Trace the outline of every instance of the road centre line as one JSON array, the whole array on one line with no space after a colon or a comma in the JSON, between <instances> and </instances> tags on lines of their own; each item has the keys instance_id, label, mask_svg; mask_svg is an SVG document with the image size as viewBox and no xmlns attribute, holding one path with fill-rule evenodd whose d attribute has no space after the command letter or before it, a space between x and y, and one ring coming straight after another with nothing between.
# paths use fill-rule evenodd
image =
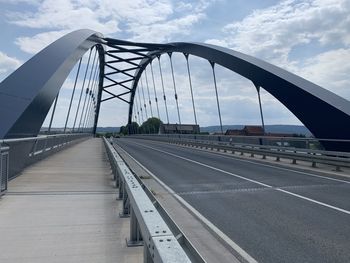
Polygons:
<instances>
[{"instance_id":1,"label":"road centre line","mask_svg":"<svg viewBox=\"0 0 350 263\"><path fill-rule=\"evenodd\" d=\"M256 180L251 179L220 169L191 159L174 154L166 151L160 150L156 148L150 146L146 146L138 143L133 142L133 143L143 147L147 148L178 158L207 168L226 174L257 184L265 187L270 188L283 193L302 199L322 206L350 215L350 211L334 206L315 200L286 190L266 184Z\"/></svg>"}]
</instances>

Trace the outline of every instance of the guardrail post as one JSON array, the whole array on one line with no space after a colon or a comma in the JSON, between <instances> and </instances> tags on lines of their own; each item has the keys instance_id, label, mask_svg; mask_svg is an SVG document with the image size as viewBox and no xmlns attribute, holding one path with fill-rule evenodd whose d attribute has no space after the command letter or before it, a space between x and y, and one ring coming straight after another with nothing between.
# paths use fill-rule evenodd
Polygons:
<instances>
[{"instance_id":1,"label":"guardrail post","mask_svg":"<svg viewBox=\"0 0 350 263\"><path fill-rule=\"evenodd\" d=\"M130 209L130 238L127 242L127 245L128 247L141 246L143 245L143 241L142 236L140 230L139 224L138 224L136 216L132 207Z\"/></svg>"},{"instance_id":2,"label":"guardrail post","mask_svg":"<svg viewBox=\"0 0 350 263\"><path fill-rule=\"evenodd\" d=\"M119 189L119 194L117 198L117 200L123 200L123 198L124 186L123 181L118 179L119 183L118 181Z\"/></svg>"},{"instance_id":3,"label":"guardrail post","mask_svg":"<svg viewBox=\"0 0 350 263\"><path fill-rule=\"evenodd\" d=\"M150 252L149 248L146 246L144 248L144 263L153 263L153 259Z\"/></svg>"},{"instance_id":4,"label":"guardrail post","mask_svg":"<svg viewBox=\"0 0 350 263\"><path fill-rule=\"evenodd\" d=\"M121 160L116 162L118 167L119 176L123 178L120 188L123 193L123 214L130 214L131 219L130 224L130 241L126 244L132 245L144 243L144 262L167 262L190 263L191 261L182 247L167 225L166 223L152 202L148 197L142 186L134 176L127 166ZM105 145L110 153L110 157L113 158L120 159L120 157L108 142L104 139Z\"/></svg>"},{"instance_id":5,"label":"guardrail post","mask_svg":"<svg viewBox=\"0 0 350 263\"><path fill-rule=\"evenodd\" d=\"M121 213L119 213L119 215L121 218L130 217L130 201L127 193L125 187L125 183L124 181L119 189L119 190L123 189L122 190L123 208ZM120 194L119 195L120 197Z\"/></svg>"}]
</instances>

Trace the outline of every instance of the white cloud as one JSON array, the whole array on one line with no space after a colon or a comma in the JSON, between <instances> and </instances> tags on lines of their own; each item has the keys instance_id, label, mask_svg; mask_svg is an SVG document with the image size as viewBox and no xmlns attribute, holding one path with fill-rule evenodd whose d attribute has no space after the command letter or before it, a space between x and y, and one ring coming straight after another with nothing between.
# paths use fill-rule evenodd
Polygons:
<instances>
[{"instance_id":1,"label":"white cloud","mask_svg":"<svg viewBox=\"0 0 350 263\"><path fill-rule=\"evenodd\" d=\"M10 4L23 4L38 5L40 4L40 0L0 0L0 3L5 2L3 3Z\"/></svg>"},{"instance_id":2,"label":"white cloud","mask_svg":"<svg viewBox=\"0 0 350 263\"><path fill-rule=\"evenodd\" d=\"M350 83L349 75L350 69L350 49L345 49L341 48L341 49L332 50L327 52L324 52L306 60L303 66L299 69L297 73L301 76L314 82L321 86L326 88L339 95L349 100L350 100L350 89L349 91Z\"/></svg>"},{"instance_id":3,"label":"white cloud","mask_svg":"<svg viewBox=\"0 0 350 263\"><path fill-rule=\"evenodd\" d=\"M24 51L33 54L62 35L70 31L83 28L88 28L100 32L105 35L110 36L114 36L122 31L126 32L130 34L130 40L154 41L164 42L179 34L189 34L189 30L192 26L205 17L204 11L213 0L209 1L200 0L192 4L179 3L175 4L169 0L154 1L148 0L123 1L107 0L96 1L86 0L82 1L72 0L44 0L41 4L37 6L36 11L31 13L23 12L9 13L8 16L10 23L23 27L41 29L47 31L38 34L32 37L20 37L16 40L16 44Z\"/></svg>"},{"instance_id":4,"label":"white cloud","mask_svg":"<svg viewBox=\"0 0 350 263\"><path fill-rule=\"evenodd\" d=\"M17 25L31 28L48 29L62 29L71 30L84 28L88 27L89 28L106 34L113 33L118 31L118 24L115 20L103 21L99 18L99 13L94 10L92 6L90 7L82 5L78 2L69 0L45 0L38 8L37 12L29 14L25 14L16 18L11 22Z\"/></svg>"},{"instance_id":5,"label":"white cloud","mask_svg":"<svg viewBox=\"0 0 350 263\"><path fill-rule=\"evenodd\" d=\"M156 23L147 25L133 25L129 31L135 36L131 40L135 41L152 42L164 43L165 42L170 42L172 38L176 35L183 34L181 35L186 35L190 34L190 30L192 26L205 16L203 15L205 14L200 13L196 14L192 14L179 18L174 19L160 23Z\"/></svg>"},{"instance_id":6,"label":"white cloud","mask_svg":"<svg viewBox=\"0 0 350 263\"><path fill-rule=\"evenodd\" d=\"M8 55L0 51L0 82L3 79L10 73L14 70L18 68L22 63L21 61L16 58L8 56Z\"/></svg>"},{"instance_id":7,"label":"white cloud","mask_svg":"<svg viewBox=\"0 0 350 263\"><path fill-rule=\"evenodd\" d=\"M68 30L62 30L58 31L53 31L42 33L40 33L32 37L20 37L15 40L15 44L19 46L21 50L30 54L34 54L37 53L51 43L69 32Z\"/></svg>"},{"instance_id":8,"label":"white cloud","mask_svg":"<svg viewBox=\"0 0 350 263\"><path fill-rule=\"evenodd\" d=\"M286 0L267 8L254 11L240 21L236 21L225 26L222 31L227 37L207 39L207 43L223 46L237 50L247 54L254 55L286 69L319 85L349 100L350 96L350 81L349 77L350 67L350 0L316 0L298 1ZM269 94L263 91L262 96L267 123L300 123L286 108ZM301 55L291 55L294 50L306 48ZM251 119L253 115L246 114L247 119ZM241 90L245 86L238 83ZM246 93L247 98L254 95ZM223 102L223 107L227 106Z\"/></svg>"},{"instance_id":9,"label":"white cloud","mask_svg":"<svg viewBox=\"0 0 350 263\"><path fill-rule=\"evenodd\" d=\"M220 44L248 54L255 55L281 65L290 66L289 55L292 49L298 45L305 44L315 41L322 45L335 44L350 45L350 2L347 0L317 0L299 1L287 0L265 9L256 10L242 20L231 23L224 27L223 32L228 36L221 39L208 39L207 43Z\"/></svg>"}]
</instances>

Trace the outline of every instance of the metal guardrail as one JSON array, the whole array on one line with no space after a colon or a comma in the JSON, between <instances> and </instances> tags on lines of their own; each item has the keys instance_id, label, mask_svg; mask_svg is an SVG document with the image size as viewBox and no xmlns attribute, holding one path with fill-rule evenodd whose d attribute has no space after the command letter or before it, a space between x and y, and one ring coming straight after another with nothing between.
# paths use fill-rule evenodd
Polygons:
<instances>
[{"instance_id":1,"label":"metal guardrail","mask_svg":"<svg viewBox=\"0 0 350 263\"><path fill-rule=\"evenodd\" d=\"M0 140L0 147L8 147L8 179L10 180L16 177L25 167L42 159L60 150L73 143L92 135L90 134L60 134L56 135L51 135L26 138L10 139Z\"/></svg>"},{"instance_id":2,"label":"metal guardrail","mask_svg":"<svg viewBox=\"0 0 350 263\"><path fill-rule=\"evenodd\" d=\"M172 143L182 144L190 146L207 148L214 150L230 151L233 153L237 152L241 154L247 153L254 157L254 155L258 155L262 156L262 159L266 159L267 156L276 158L276 161L280 161L281 158L290 159L294 165L299 161L311 162L312 167L316 167L316 164L325 164L335 166L337 171L341 171L341 167L350 167L350 153L346 152L341 152L317 150L306 149L290 147L271 146L267 145L245 144L229 142L222 142L198 140L170 137L160 137L144 135L142 136L137 136L134 138L139 138L155 140L166 141Z\"/></svg>"},{"instance_id":3,"label":"metal guardrail","mask_svg":"<svg viewBox=\"0 0 350 263\"><path fill-rule=\"evenodd\" d=\"M111 164L116 183L119 188L119 196L123 201L123 210L120 216L130 216L130 238L128 242L129 246L144 245L144 262L191 262L185 252L152 202L149 198L141 185L116 151L104 137L104 141Z\"/></svg>"},{"instance_id":4,"label":"metal guardrail","mask_svg":"<svg viewBox=\"0 0 350 263\"><path fill-rule=\"evenodd\" d=\"M7 191L8 178L9 168L9 147L1 147L1 144L0 147L0 196L4 195Z\"/></svg>"},{"instance_id":5,"label":"metal guardrail","mask_svg":"<svg viewBox=\"0 0 350 263\"><path fill-rule=\"evenodd\" d=\"M324 150L322 143L327 143L350 144L350 140L334 139L327 139L307 137L288 137L266 136L250 136L228 135L212 135L190 134L139 134L134 134L135 137L140 136L147 136L161 138L166 138L187 139L199 141L222 142L232 143L247 144L258 145L286 147L305 149L316 150Z\"/></svg>"}]
</instances>

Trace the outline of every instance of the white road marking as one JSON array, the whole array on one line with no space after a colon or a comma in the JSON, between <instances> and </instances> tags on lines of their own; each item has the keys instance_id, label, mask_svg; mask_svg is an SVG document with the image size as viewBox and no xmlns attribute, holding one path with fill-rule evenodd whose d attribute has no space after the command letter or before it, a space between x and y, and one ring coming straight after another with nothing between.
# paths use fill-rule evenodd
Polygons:
<instances>
[{"instance_id":1,"label":"white road marking","mask_svg":"<svg viewBox=\"0 0 350 263\"><path fill-rule=\"evenodd\" d=\"M177 158L208 168L216 171L236 177L265 187L273 189L280 192L308 201L328 208L350 215L350 211L334 206L315 200L289 191L260 182L255 180L251 179L220 169L191 159L184 157L155 148L150 146L146 146L142 144L137 143L133 143L141 146L147 148L160 152L164 153Z\"/></svg>"},{"instance_id":2,"label":"white road marking","mask_svg":"<svg viewBox=\"0 0 350 263\"><path fill-rule=\"evenodd\" d=\"M227 156L221 153L216 152L212 152L208 150L202 149L197 149L208 153L214 155L219 155L227 159L235 159L235 160L253 164L267 167L291 172L319 178L327 180L335 181L345 183L350 184L350 181L323 176L310 173L306 172L299 171L281 167L275 166L254 161L247 160L233 156ZM190 149L192 149L185 146L175 145L174 146Z\"/></svg>"},{"instance_id":3,"label":"white road marking","mask_svg":"<svg viewBox=\"0 0 350 263\"><path fill-rule=\"evenodd\" d=\"M140 166L143 169L148 173L163 187L171 194L183 205L195 216L217 235L227 244L243 258L249 263L256 263L258 262L237 244L212 223L207 219L197 210L188 203L173 190L162 181L154 174L150 171L132 156L125 150L120 146L119 146L121 150Z\"/></svg>"}]
</instances>

